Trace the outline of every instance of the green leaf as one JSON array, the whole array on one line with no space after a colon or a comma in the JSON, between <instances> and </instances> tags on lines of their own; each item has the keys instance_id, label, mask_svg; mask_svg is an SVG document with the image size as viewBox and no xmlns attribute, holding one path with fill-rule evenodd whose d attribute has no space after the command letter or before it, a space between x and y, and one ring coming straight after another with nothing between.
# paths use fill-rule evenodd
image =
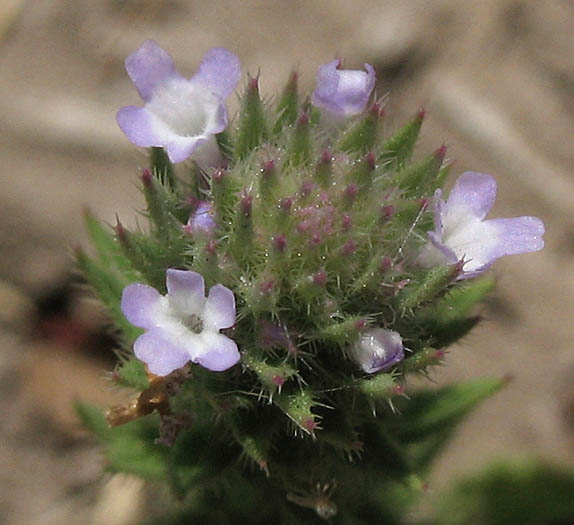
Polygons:
<instances>
[{"instance_id":1,"label":"green leaf","mask_svg":"<svg viewBox=\"0 0 574 525\"><path fill-rule=\"evenodd\" d=\"M88 256L81 250L77 250L76 255L76 263L79 269L87 281L92 287L98 297L102 302L111 320L120 328L127 344L131 344L143 331L128 322L123 313L120 306L122 293L126 283L119 278L114 269L107 265L94 260Z\"/></svg>"},{"instance_id":2,"label":"green leaf","mask_svg":"<svg viewBox=\"0 0 574 525\"><path fill-rule=\"evenodd\" d=\"M139 280L141 275L133 268L129 260L122 254L121 249L115 237L110 228L105 226L88 211L84 212L84 222L93 246L96 250L99 259L104 265L117 268L126 285Z\"/></svg>"},{"instance_id":3,"label":"green leaf","mask_svg":"<svg viewBox=\"0 0 574 525\"><path fill-rule=\"evenodd\" d=\"M411 395L409 401L398 406L399 415L394 416L394 427L401 437L401 440L410 441L416 441L443 430L448 426L456 425L482 401L495 393L506 384L506 379L483 379L474 381L452 385L436 390L421 390Z\"/></svg>"},{"instance_id":4,"label":"green leaf","mask_svg":"<svg viewBox=\"0 0 574 525\"><path fill-rule=\"evenodd\" d=\"M154 444L154 440L158 437L157 418L148 416L115 428L109 428L101 411L95 407L84 403L77 403L75 407L81 422L92 432L105 448L108 465L108 469L115 472L126 472L150 480L165 480L167 473L167 459L168 449Z\"/></svg>"},{"instance_id":5,"label":"green leaf","mask_svg":"<svg viewBox=\"0 0 574 525\"><path fill-rule=\"evenodd\" d=\"M459 320L464 318L471 313L473 307L482 302L489 293L494 289L495 283L494 279L488 278L482 279L475 279L451 289L448 294L434 305L425 313L421 313L422 316L428 315L438 327L446 327L453 321Z\"/></svg>"},{"instance_id":6,"label":"green leaf","mask_svg":"<svg viewBox=\"0 0 574 525\"><path fill-rule=\"evenodd\" d=\"M524 460L498 461L474 475L463 478L452 485L449 490L438 498L438 508L432 523L443 525L462 525L472 523L488 525L559 524L574 523L574 471L556 467L536 460Z\"/></svg>"}]
</instances>

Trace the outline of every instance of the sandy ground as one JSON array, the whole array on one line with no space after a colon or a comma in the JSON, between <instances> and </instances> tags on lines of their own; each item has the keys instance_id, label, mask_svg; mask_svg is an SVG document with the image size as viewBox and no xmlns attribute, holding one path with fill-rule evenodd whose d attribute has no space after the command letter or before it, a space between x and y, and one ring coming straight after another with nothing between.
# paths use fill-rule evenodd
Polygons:
<instances>
[{"instance_id":1,"label":"sandy ground","mask_svg":"<svg viewBox=\"0 0 574 525\"><path fill-rule=\"evenodd\" d=\"M562 463L574 464L574 353L572 349L574 282L574 174L574 5L568 1L485 0L465 3L454 0L328 0L161 1L157 0L0 0L0 385L3 413L0 423L0 523L137 523L142 491L138 481L122 477L101 480L102 458L79 431L70 408L76 398L106 404L119 395L106 387L103 360L85 355L86 332L97 330L102 318L90 302L74 300L68 315L76 329L40 330L35 320L40 299L70 276L70 247L86 241L80 215L85 206L111 222L118 211L125 223L133 223L140 198L134 186L135 174L144 161L116 127L114 116L120 106L136 103L136 95L123 69L122 60L146 38L154 38L170 51L182 71L192 73L203 53L212 46L227 46L240 56L245 71L261 73L262 92L272 93L295 65L300 70L303 88L311 88L317 65L341 55L350 69L368 61L378 70L378 93L390 93L388 125L390 130L422 106L428 110L420 150L425 152L447 143L456 174L468 169L496 174L500 186L495 216L536 215L545 220L547 247L540 253L501 260L493 271L499 276L499 292L486 311L487 321L449 354L448 366L433 375L437 383L510 373L514 379L505 390L482 406L459 432L448 452L439 460L429 484L437 490L449 480L504 454L534 454Z\"/></svg>"}]
</instances>

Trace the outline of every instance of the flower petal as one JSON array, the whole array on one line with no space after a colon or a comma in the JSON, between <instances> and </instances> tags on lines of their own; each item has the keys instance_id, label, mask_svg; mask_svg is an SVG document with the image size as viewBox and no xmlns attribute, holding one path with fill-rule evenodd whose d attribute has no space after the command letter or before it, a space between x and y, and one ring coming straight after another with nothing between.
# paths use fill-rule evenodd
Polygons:
<instances>
[{"instance_id":1,"label":"flower petal","mask_svg":"<svg viewBox=\"0 0 574 525\"><path fill-rule=\"evenodd\" d=\"M192 360L198 363L202 366L212 371L223 371L235 365L240 360L240 355L235 342L231 339L223 335L216 332L202 332L201 337L205 346L203 353Z\"/></svg>"},{"instance_id":2,"label":"flower petal","mask_svg":"<svg viewBox=\"0 0 574 525\"><path fill-rule=\"evenodd\" d=\"M137 358L144 362L147 366L150 372L156 375L164 376L179 368L183 367L186 363L190 361L190 355L182 348L170 341L169 335L165 331L160 328L154 328L139 337L134 344L134 352Z\"/></svg>"},{"instance_id":3,"label":"flower petal","mask_svg":"<svg viewBox=\"0 0 574 525\"><path fill-rule=\"evenodd\" d=\"M165 126L159 119L144 108L133 106L127 106L120 109L117 114L116 119L119 126L124 133L132 143L140 147L161 146L165 144L166 132L170 133Z\"/></svg>"},{"instance_id":4,"label":"flower petal","mask_svg":"<svg viewBox=\"0 0 574 525\"><path fill-rule=\"evenodd\" d=\"M150 99L155 88L160 84L175 77L182 77L176 71L170 55L166 52L153 40L148 40L143 43L141 47L127 58L125 62L125 67L137 90L143 100L146 101Z\"/></svg>"},{"instance_id":5,"label":"flower petal","mask_svg":"<svg viewBox=\"0 0 574 525\"><path fill-rule=\"evenodd\" d=\"M192 82L197 82L202 84L209 88L212 93L216 94L223 99L227 98L235 89L240 79L241 75L240 63L237 56L225 48L211 48L204 56L201 62L197 73L191 79Z\"/></svg>"},{"instance_id":6,"label":"flower petal","mask_svg":"<svg viewBox=\"0 0 574 525\"><path fill-rule=\"evenodd\" d=\"M207 137L203 136L189 137L181 136L167 143L167 153L171 162L176 163L184 161L203 143L207 141Z\"/></svg>"},{"instance_id":7,"label":"flower petal","mask_svg":"<svg viewBox=\"0 0 574 525\"><path fill-rule=\"evenodd\" d=\"M236 315L235 300L233 292L225 286L219 284L210 288L208 297L205 306L203 317L203 321L207 326L217 330L231 327L235 322Z\"/></svg>"},{"instance_id":8,"label":"flower petal","mask_svg":"<svg viewBox=\"0 0 574 525\"><path fill-rule=\"evenodd\" d=\"M366 71L354 70L338 70L340 60L335 60L319 67L317 75L316 88L312 96L312 103L316 106L342 117L346 117L358 114L364 111L375 83L375 71L369 64L365 64Z\"/></svg>"},{"instance_id":9,"label":"flower petal","mask_svg":"<svg viewBox=\"0 0 574 525\"><path fill-rule=\"evenodd\" d=\"M149 286L138 283L134 283L124 288L121 300L121 309L128 321L138 327L149 329L156 325L158 318L161 314L164 308L162 297L157 290Z\"/></svg>"},{"instance_id":10,"label":"flower petal","mask_svg":"<svg viewBox=\"0 0 574 525\"><path fill-rule=\"evenodd\" d=\"M168 269L166 281L168 293L169 302L179 315L185 316L194 314L201 317L205 302L205 286L203 277L199 273L184 270Z\"/></svg>"},{"instance_id":11,"label":"flower petal","mask_svg":"<svg viewBox=\"0 0 574 525\"><path fill-rule=\"evenodd\" d=\"M543 222L536 217L528 216L513 218L502 218L485 221L488 226L496 229L498 241L496 246L489 255L493 260L502 256L538 251L544 247L544 241L542 237L546 231Z\"/></svg>"},{"instance_id":12,"label":"flower petal","mask_svg":"<svg viewBox=\"0 0 574 525\"><path fill-rule=\"evenodd\" d=\"M200 201L197 206L196 210L190 215L187 226L192 233L196 233L200 232L208 234L212 232L216 227L216 223L214 219L214 212L212 203L208 201Z\"/></svg>"},{"instance_id":13,"label":"flower petal","mask_svg":"<svg viewBox=\"0 0 574 525\"><path fill-rule=\"evenodd\" d=\"M457 180L449 195L444 211L448 218L443 217L443 222L458 222L458 214L468 216L469 212L480 220L484 219L490 210L495 200L497 187L495 179L491 175L475 172L464 172Z\"/></svg>"}]
</instances>

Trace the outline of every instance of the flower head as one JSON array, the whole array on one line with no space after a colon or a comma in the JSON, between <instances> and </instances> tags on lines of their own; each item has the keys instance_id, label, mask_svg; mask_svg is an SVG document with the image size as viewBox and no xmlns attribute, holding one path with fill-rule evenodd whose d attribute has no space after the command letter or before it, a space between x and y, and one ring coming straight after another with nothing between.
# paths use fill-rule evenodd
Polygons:
<instances>
[{"instance_id":1,"label":"flower head","mask_svg":"<svg viewBox=\"0 0 574 525\"><path fill-rule=\"evenodd\" d=\"M140 48L125 60L126 69L138 92L145 103L144 107L131 106L123 107L117 114L118 124L131 142L138 146L147 147L151 146L166 147L171 162L180 162L186 159L201 145L214 140L213 136L227 128L227 113L224 101L234 90L240 78L240 67L238 58L228 50L221 48L213 48L205 54L196 74L188 80L176 71L171 58L155 41L147 40Z\"/></svg>"},{"instance_id":2,"label":"flower head","mask_svg":"<svg viewBox=\"0 0 574 525\"><path fill-rule=\"evenodd\" d=\"M147 331L134 342L134 351L137 358L146 363L150 372L157 375L164 376L192 361L214 371L223 371L235 365L241 357L234 341L218 331L230 327L235 323L235 299L232 291L220 284L211 287L207 299L205 295L205 286L203 277L198 272L168 269L166 279L168 294L162 297L155 288L139 283L131 284L124 289L121 302L122 311L130 323Z\"/></svg>"},{"instance_id":3,"label":"flower head","mask_svg":"<svg viewBox=\"0 0 574 525\"><path fill-rule=\"evenodd\" d=\"M192 233L202 232L206 234L212 233L216 227L216 223L214 219L214 212L212 203L205 201L199 201L195 210L190 216L188 222L184 227L185 231Z\"/></svg>"},{"instance_id":4,"label":"flower head","mask_svg":"<svg viewBox=\"0 0 574 525\"><path fill-rule=\"evenodd\" d=\"M340 70L340 60L335 60L319 67L316 79L316 88L312 95L312 104L327 111L337 117L348 117L359 114L364 111L375 84L375 71L371 65L365 64L366 71L354 70Z\"/></svg>"},{"instance_id":5,"label":"flower head","mask_svg":"<svg viewBox=\"0 0 574 525\"><path fill-rule=\"evenodd\" d=\"M498 258L507 255L538 251L544 247L543 235L545 231L544 224L540 219L530 216L484 220L496 198L496 182L492 176L475 172L465 172L457 180L445 203L442 199L442 193L440 189L436 191L434 212L435 230L429 233L429 241L419 257L419 262L427 267L448 263L452 264L464 260L464 271L460 278L474 277L484 271Z\"/></svg>"},{"instance_id":6,"label":"flower head","mask_svg":"<svg viewBox=\"0 0 574 525\"><path fill-rule=\"evenodd\" d=\"M363 333L358 341L354 346L354 357L366 373L371 374L386 369L404 359L404 350L400 334L394 331L378 328L374 328Z\"/></svg>"}]
</instances>

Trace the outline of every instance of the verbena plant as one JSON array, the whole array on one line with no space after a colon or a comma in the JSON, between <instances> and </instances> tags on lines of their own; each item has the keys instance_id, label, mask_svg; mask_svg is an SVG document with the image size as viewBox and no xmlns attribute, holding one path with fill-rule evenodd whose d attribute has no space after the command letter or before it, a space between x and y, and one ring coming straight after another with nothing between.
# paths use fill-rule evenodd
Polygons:
<instances>
[{"instance_id":1,"label":"verbena plant","mask_svg":"<svg viewBox=\"0 0 574 525\"><path fill-rule=\"evenodd\" d=\"M176 71L168 54L149 40L126 60L126 69L146 105L121 108L117 117L121 129L136 146L150 147L150 167L141 173L141 186L146 199L145 228L129 230L119 222L112 230L88 214L86 221L96 255L77 251L77 264L109 312L122 346L113 380L138 392L130 405L112 407L106 417L90 406L78 406L83 422L102 440L109 469L168 483L179 503L167 509L163 521L218 523L393 523L422 489L427 469L462 417L505 382L500 378L409 392L408 377L444 363L447 348L468 333L481 319L476 307L493 287L493 280L481 274L499 257L542 249L544 226L536 217L485 220L495 198L496 184L492 176L468 171L459 177L445 200L442 189L448 175L444 146L418 161L411 160L424 115L422 110L390 137L382 133L383 103L372 98L376 72L367 64L364 71L342 70L337 60L320 67L312 96L299 97L296 74L291 75L281 95L265 104L260 97L257 78L247 77L237 117L229 122L224 100L237 88L241 75L238 58L226 49L211 49L189 81Z\"/></svg>"}]
</instances>

